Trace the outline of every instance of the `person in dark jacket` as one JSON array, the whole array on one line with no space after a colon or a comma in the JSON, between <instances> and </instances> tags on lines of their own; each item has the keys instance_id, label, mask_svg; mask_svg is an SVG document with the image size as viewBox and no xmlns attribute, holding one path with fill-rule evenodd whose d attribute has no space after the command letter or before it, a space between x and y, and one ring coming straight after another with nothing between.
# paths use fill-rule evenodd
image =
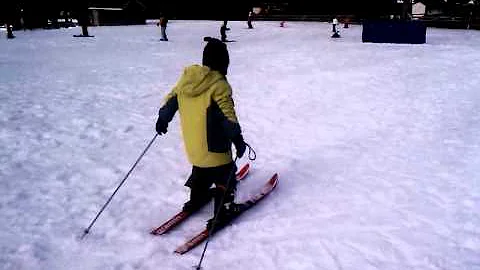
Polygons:
<instances>
[{"instance_id":1,"label":"person in dark jacket","mask_svg":"<svg viewBox=\"0 0 480 270\"><path fill-rule=\"evenodd\" d=\"M242 157L246 148L234 107L231 87L226 78L229 61L227 46L220 40L208 37L203 53L202 65L192 65L186 68L175 86L165 98L165 104L160 108L155 130L161 135L166 133L168 124L179 110L183 138L186 151L189 161L193 165L191 174L185 185L190 188L190 200L184 204L183 211L194 212L214 198L215 203L214 210L218 213L217 220L220 224L239 211L240 206L234 203L236 184L235 174L236 166L232 158L231 144L235 145L237 157ZM216 215L206 226L211 226ZM215 189L210 188L215 183Z\"/></svg>"},{"instance_id":2,"label":"person in dark jacket","mask_svg":"<svg viewBox=\"0 0 480 270\"><path fill-rule=\"evenodd\" d=\"M231 29L227 27L227 25L228 21L226 20L225 19L220 29L221 39L222 42L226 42L228 41L227 38L226 31L228 31Z\"/></svg>"},{"instance_id":3,"label":"person in dark jacket","mask_svg":"<svg viewBox=\"0 0 480 270\"><path fill-rule=\"evenodd\" d=\"M251 10L248 15L247 22L248 27L249 29L253 29L252 21L253 19L253 13Z\"/></svg>"},{"instance_id":4,"label":"person in dark jacket","mask_svg":"<svg viewBox=\"0 0 480 270\"><path fill-rule=\"evenodd\" d=\"M88 7L88 3L86 2L79 2L75 8L76 17L78 21L78 24L81 26L82 30L82 34L78 35L74 35L74 37L91 37L89 34L88 30L88 26L90 26L90 17Z\"/></svg>"},{"instance_id":5,"label":"person in dark jacket","mask_svg":"<svg viewBox=\"0 0 480 270\"><path fill-rule=\"evenodd\" d=\"M13 29L12 25L11 25L7 23L6 28L7 26L7 39L11 39L15 38L14 33L13 35L13 30L11 29Z\"/></svg>"},{"instance_id":6,"label":"person in dark jacket","mask_svg":"<svg viewBox=\"0 0 480 270\"><path fill-rule=\"evenodd\" d=\"M2 9L0 9L0 20L4 18L6 30L6 34L7 39L11 39L15 38L14 34L13 33L13 24L15 23L17 11L17 6L15 1L6 1L1 5Z\"/></svg>"},{"instance_id":7,"label":"person in dark jacket","mask_svg":"<svg viewBox=\"0 0 480 270\"><path fill-rule=\"evenodd\" d=\"M156 25L161 27L161 36L162 36L160 40L163 41L168 41L167 34L166 36L166 31L168 20L166 16L165 15L161 15L159 22L159 23Z\"/></svg>"}]
</instances>

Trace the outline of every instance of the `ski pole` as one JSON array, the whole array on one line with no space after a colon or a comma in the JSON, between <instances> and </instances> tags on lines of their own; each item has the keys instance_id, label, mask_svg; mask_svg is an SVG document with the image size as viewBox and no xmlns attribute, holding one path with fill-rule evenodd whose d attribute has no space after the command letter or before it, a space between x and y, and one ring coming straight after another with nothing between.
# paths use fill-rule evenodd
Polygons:
<instances>
[{"instance_id":1,"label":"ski pole","mask_svg":"<svg viewBox=\"0 0 480 270\"><path fill-rule=\"evenodd\" d=\"M84 231L84 232L81 238L82 239L87 235L94 224L101 214L105 209L112 199L117 192L127 179L131 173L145 154L158 136L157 132L155 135L133 165L125 176L121 182L117 187L113 193L102 207L90 224Z\"/></svg>"},{"instance_id":2,"label":"ski pole","mask_svg":"<svg viewBox=\"0 0 480 270\"><path fill-rule=\"evenodd\" d=\"M222 197L220 201L220 202L219 206L214 215L214 219L211 227L208 233L208 237L207 237L201 257L198 264L195 268L196 270L200 270L201 269L201 265L205 255L212 232L214 231L217 220L218 215L220 211L224 201L226 193L228 190L230 186L230 180L235 172L236 165L235 167L234 165L229 175L226 186L227 188ZM236 164L236 162L238 158L238 157L239 156L235 157L234 164Z\"/></svg>"},{"instance_id":3,"label":"ski pole","mask_svg":"<svg viewBox=\"0 0 480 270\"><path fill-rule=\"evenodd\" d=\"M220 201L220 205L218 209L217 209L215 213L213 222L208 234L201 257L198 264L195 268L197 270L201 270L201 265L203 261L210 239L212 232L214 232L217 220L217 218L221 209L221 204L222 206L225 198L226 192L225 192L222 197ZM248 152L248 159L252 161L256 159L256 154L252 147L249 144L245 143L249 151ZM233 168L227 180L227 182L226 187L227 185L226 191L228 191L230 187L230 181L233 176L235 172L235 166L233 166ZM238 156L236 156L234 162L235 165L238 158Z\"/></svg>"}]
</instances>

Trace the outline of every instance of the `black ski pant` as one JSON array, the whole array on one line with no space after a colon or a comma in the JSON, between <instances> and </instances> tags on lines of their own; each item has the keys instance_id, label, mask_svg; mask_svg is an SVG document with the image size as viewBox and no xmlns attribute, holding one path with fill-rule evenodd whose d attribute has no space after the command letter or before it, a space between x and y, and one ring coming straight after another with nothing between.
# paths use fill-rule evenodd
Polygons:
<instances>
[{"instance_id":1,"label":"black ski pant","mask_svg":"<svg viewBox=\"0 0 480 270\"><path fill-rule=\"evenodd\" d=\"M162 35L161 39L166 40L168 40L166 33L166 28L168 27L164 26L161 26L161 37Z\"/></svg>"},{"instance_id":2,"label":"black ski pant","mask_svg":"<svg viewBox=\"0 0 480 270\"><path fill-rule=\"evenodd\" d=\"M217 213L218 209L222 206L233 202L237 183L235 175L237 168L234 162L216 167L204 168L193 166L192 172L185 185L190 188L190 199L184 206L184 210L191 211L195 211L210 201L212 197L215 199L215 213ZM224 195L223 203L221 206L221 201ZM215 184L215 188L211 188L213 184Z\"/></svg>"}]
</instances>

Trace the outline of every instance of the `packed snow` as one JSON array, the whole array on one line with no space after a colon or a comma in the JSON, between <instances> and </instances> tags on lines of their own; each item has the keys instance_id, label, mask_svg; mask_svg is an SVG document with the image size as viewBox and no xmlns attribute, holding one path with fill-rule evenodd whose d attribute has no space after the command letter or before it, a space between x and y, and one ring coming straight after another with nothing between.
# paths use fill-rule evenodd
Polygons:
<instances>
[{"instance_id":1,"label":"packed snow","mask_svg":"<svg viewBox=\"0 0 480 270\"><path fill-rule=\"evenodd\" d=\"M228 43L231 61L228 77L234 92L235 104L245 139L256 150L257 158L247 179L238 186L237 202L254 194L273 173L278 172L280 179L277 189L257 206L212 238L203 263L204 269L387 270L480 270L480 49L480 31L427 29L427 45L365 44L361 42L361 25L340 30L341 39L331 39L331 26L325 23L309 22L287 22L285 29L277 22L254 22L255 29L247 29L246 22L229 22L228 38L237 42ZM176 213L187 199L189 190L183 185L191 169L184 153L178 115L170 125L168 133L157 139L85 238L81 241L80 236L155 134L156 115L164 97L172 88L185 66L201 62L204 36L219 36L220 21L171 21L166 29L170 42L160 42L160 29L154 25L88 28L95 38L72 38L82 31L78 28L53 30L17 31L13 40L0 39L0 269L84 270L89 269L189 269L198 264L203 245L182 256L173 253L176 247L201 230L212 215L212 204L165 236L152 236L148 232ZM237 165L248 162L244 157Z\"/></svg>"}]
</instances>

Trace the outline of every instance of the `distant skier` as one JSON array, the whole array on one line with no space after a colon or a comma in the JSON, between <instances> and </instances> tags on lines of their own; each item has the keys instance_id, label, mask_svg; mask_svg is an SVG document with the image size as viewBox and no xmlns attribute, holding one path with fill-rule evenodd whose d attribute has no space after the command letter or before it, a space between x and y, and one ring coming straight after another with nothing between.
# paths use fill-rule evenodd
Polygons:
<instances>
[{"instance_id":1,"label":"distant skier","mask_svg":"<svg viewBox=\"0 0 480 270\"><path fill-rule=\"evenodd\" d=\"M251 10L248 15L247 24L249 29L253 29L252 21L253 19L253 13Z\"/></svg>"},{"instance_id":2,"label":"distant skier","mask_svg":"<svg viewBox=\"0 0 480 270\"><path fill-rule=\"evenodd\" d=\"M338 19L335 17L332 22L332 32L335 33L337 32Z\"/></svg>"},{"instance_id":3,"label":"distant skier","mask_svg":"<svg viewBox=\"0 0 480 270\"><path fill-rule=\"evenodd\" d=\"M88 27L90 24L90 19L88 7L87 3L83 2L77 6L76 9L76 15L78 22L82 29L82 34L78 35L74 35L74 37L94 37L88 34Z\"/></svg>"},{"instance_id":4,"label":"distant skier","mask_svg":"<svg viewBox=\"0 0 480 270\"><path fill-rule=\"evenodd\" d=\"M339 33L339 30L337 28L338 22L337 18L334 18L332 22L332 31L335 33L330 37L333 38L339 38L341 37Z\"/></svg>"},{"instance_id":5,"label":"distant skier","mask_svg":"<svg viewBox=\"0 0 480 270\"><path fill-rule=\"evenodd\" d=\"M17 9L16 2L14 1L6 1L4 2L6 3L2 4L2 9L0 12L0 16L4 21L6 29L6 35L7 39L11 39L15 38L14 34L13 33L13 24L16 22L17 18L16 19Z\"/></svg>"},{"instance_id":6,"label":"distant skier","mask_svg":"<svg viewBox=\"0 0 480 270\"><path fill-rule=\"evenodd\" d=\"M349 23L350 19L348 17L344 19L344 28L349 28Z\"/></svg>"},{"instance_id":7,"label":"distant skier","mask_svg":"<svg viewBox=\"0 0 480 270\"><path fill-rule=\"evenodd\" d=\"M13 35L13 30L11 29L13 29L12 25L11 25L7 23L6 27L7 29L7 39L11 39L15 38L14 33Z\"/></svg>"},{"instance_id":8,"label":"distant skier","mask_svg":"<svg viewBox=\"0 0 480 270\"><path fill-rule=\"evenodd\" d=\"M222 42L226 42L228 41L227 38L226 31L228 31L231 29L227 27L228 20L224 20L223 24L220 29L221 39Z\"/></svg>"},{"instance_id":9,"label":"distant skier","mask_svg":"<svg viewBox=\"0 0 480 270\"><path fill-rule=\"evenodd\" d=\"M186 153L190 162L193 166L192 171L185 185L190 188L190 200L184 204L184 211L194 212L210 201L213 195L215 203L214 208L216 214L218 212L217 224L223 224L240 211L240 205L234 203L236 184L235 174L236 166L232 159L231 144L235 145L237 156L242 157L245 151L246 147L237 118L232 97L232 89L226 78L229 61L229 55L226 44L215 38L206 37L205 41L209 42L204 46L202 65L192 65L186 68L176 85L166 97L164 105L160 108L155 130L161 135L167 132L168 123L172 120L177 110L180 112L180 120ZM207 227L211 228L214 218L208 221ZM216 188L210 189L213 183ZM221 202L224 195L223 204Z\"/></svg>"},{"instance_id":10,"label":"distant skier","mask_svg":"<svg viewBox=\"0 0 480 270\"><path fill-rule=\"evenodd\" d=\"M157 23L157 26L160 26L161 30L161 36L162 36L160 40L163 41L168 41L167 34L166 36L166 31L168 20L166 16L162 14L160 17L159 23Z\"/></svg>"},{"instance_id":11,"label":"distant skier","mask_svg":"<svg viewBox=\"0 0 480 270\"><path fill-rule=\"evenodd\" d=\"M285 23L287 23L285 21L281 21L280 23L280 27L285 27Z\"/></svg>"},{"instance_id":12,"label":"distant skier","mask_svg":"<svg viewBox=\"0 0 480 270\"><path fill-rule=\"evenodd\" d=\"M88 27L90 23L90 21L87 8L80 11L80 13L78 21L82 28L82 34L84 37L88 37L89 35L88 31Z\"/></svg>"}]
</instances>

